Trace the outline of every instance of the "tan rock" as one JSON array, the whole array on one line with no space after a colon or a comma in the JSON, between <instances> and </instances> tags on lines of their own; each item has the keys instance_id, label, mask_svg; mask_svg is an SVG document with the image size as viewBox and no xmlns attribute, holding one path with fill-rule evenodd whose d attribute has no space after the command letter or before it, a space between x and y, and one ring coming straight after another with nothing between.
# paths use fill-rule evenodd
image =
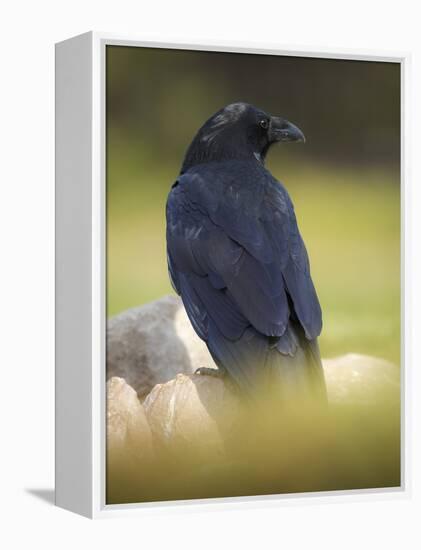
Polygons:
<instances>
[{"instance_id":1,"label":"tan rock","mask_svg":"<svg viewBox=\"0 0 421 550\"><path fill-rule=\"evenodd\" d=\"M107 459L110 464L122 461L127 464L136 465L140 462L150 461L153 456L153 445L151 431L143 408L134 389L121 378L113 377L107 382Z\"/></svg>"},{"instance_id":2,"label":"tan rock","mask_svg":"<svg viewBox=\"0 0 421 550\"><path fill-rule=\"evenodd\" d=\"M211 457L222 457L225 452L225 441L234 427L238 415L240 404L238 399L222 380L209 376L195 375L187 376L179 373L176 378L164 384L158 384L147 397L144 402L145 411L154 437L166 447L174 451L183 453L189 450L189 455L198 458L206 456L208 461Z\"/></svg>"},{"instance_id":3,"label":"tan rock","mask_svg":"<svg viewBox=\"0 0 421 550\"><path fill-rule=\"evenodd\" d=\"M359 354L348 354L340 357L323 360L323 364L328 394L329 402L334 404L365 405L372 406L384 401L398 400L400 395L400 369L395 365L383 359Z\"/></svg>"}]
</instances>

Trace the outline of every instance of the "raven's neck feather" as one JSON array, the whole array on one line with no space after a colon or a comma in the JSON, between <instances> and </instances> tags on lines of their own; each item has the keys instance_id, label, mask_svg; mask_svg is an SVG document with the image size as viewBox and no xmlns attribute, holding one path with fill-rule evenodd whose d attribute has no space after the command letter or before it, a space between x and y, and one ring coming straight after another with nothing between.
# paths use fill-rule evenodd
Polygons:
<instances>
[{"instance_id":1,"label":"raven's neck feather","mask_svg":"<svg viewBox=\"0 0 421 550\"><path fill-rule=\"evenodd\" d=\"M240 147L235 144L219 143L216 141L205 145L199 142L195 139L188 149L183 162L181 170L181 174L185 172L196 165L211 162L220 162L230 160L256 160L264 164L266 150L264 153L256 153L251 145L247 143Z\"/></svg>"},{"instance_id":2,"label":"raven's neck feather","mask_svg":"<svg viewBox=\"0 0 421 550\"><path fill-rule=\"evenodd\" d=\"M210 162L220 162L230 160L250 160L254 158L253 153L247 152L240 152L237 150L224 148L220 150L197 150L191 153L187 153L182 166L181 173L185 172L193 166Z\"/></svg>"}]
</instances>

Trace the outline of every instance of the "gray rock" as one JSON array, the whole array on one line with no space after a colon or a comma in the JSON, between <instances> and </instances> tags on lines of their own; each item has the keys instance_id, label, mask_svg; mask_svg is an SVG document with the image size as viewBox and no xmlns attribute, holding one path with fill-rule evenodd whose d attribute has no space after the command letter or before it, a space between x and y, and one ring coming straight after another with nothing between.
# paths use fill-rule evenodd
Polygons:
<instances>
[{"instance_id":1,"label":"gray rock","mask_svg":"<svg viewBox=\"0 0 421 550\"><path fill-rule=\"evenodd\" d=\"M167 296L148 304L128 310L110 319L107 325L107 380L114 376L123 378L142 397L148 394L156 384L167 382L180 373L191 374L200 366L215 366L204 343L196 335L188 319L180 299L175 296Z\"/></svg>"}]
</instances>

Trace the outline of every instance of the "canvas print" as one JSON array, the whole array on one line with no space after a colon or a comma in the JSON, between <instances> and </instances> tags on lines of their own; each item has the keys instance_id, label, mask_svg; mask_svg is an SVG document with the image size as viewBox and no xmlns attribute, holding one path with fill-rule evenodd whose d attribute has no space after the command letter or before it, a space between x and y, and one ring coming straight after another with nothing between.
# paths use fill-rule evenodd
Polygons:
<instances>
[{"instance_id":1,"label":"canvas print","mask_svg":"<svg viewBox=\"0 0 421 550\"><path fill-rule=\"evenodd\" d=\"M114 504L399 487L401 483L400 348L400 67L399 63L119 46L106 46L106 295L107 311L106 374L107 382L106 503Z\"/></svg>"}]
</instances>

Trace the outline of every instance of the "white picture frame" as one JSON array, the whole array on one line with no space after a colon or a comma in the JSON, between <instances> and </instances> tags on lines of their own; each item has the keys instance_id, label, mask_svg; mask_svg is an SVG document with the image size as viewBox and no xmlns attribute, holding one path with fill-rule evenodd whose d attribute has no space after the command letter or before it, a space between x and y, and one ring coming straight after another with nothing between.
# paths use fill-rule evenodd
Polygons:
<instances>
[{"instance_id":1,"label":"white picture frame","mask_svg":"<svg viewBox=\"0 0 421 550\"><path fill-rule=\"evenodd\" d=\"M56 360L56 505L90 518L107 517L130 513L138 514L177 506L182 508L223 506L228 507L272 506L300 501L311 496L312 502L401 498L409 495L410 485L408 426L410 422L409 394L411 367L408 355L408 324L410 317L410 272L405 251L409 225L406 203L410 195L406 132L408 125L408 85L410 58L408 54L327 50L321 51L269 44L253 45L241 43L213 42L189 44L145 41L136 37L124 37L108 34L90 32L56 44ZM105 390L105 335L106 325L105 302L105 49L107 45L216 51L390 62L401 63L401 252L402 297L401 302L402 331L401 336L401 414L402 424L401 459L401 487L394 489L378 489L299 494L134 504L110 505L105 504L105 433L106 413Z\"/></svg>"}]
</instances>

